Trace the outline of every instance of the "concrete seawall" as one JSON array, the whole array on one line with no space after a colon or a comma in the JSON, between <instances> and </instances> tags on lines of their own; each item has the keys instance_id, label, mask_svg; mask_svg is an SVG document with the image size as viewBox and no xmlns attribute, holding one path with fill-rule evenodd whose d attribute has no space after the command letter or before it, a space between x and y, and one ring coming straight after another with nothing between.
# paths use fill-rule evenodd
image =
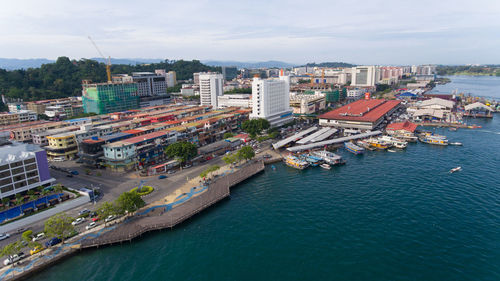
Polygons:
<instances>
[{"instance_id":1,"label":"concrete seawall","mask_svg":"<svg viewBox=\"0 0 500 281\"><path fill-rule=\"evenodd\" d=\"M170 210L157 210L150 212L145 215L131 217L107 230L95 235L84 239L80 238L77 243L73 243L72 248L68 245L57 247L57 253L42 256L31 262L31 265L21 265L10 271L0 275L0 280L19 280L27 278L33 274L44 269L57 262L63 260L67 257L76 253L79 249L90 248L109 245L130 241L150 231L172 228L214 204L222 200L230 195L230 187L234 186L243 181L263 171L265 167L263 161L256 161L244 165L240 168L233 172L220 177L213 181L208 187L206 191L177 206Z\"/></svg>"}]
</instances>

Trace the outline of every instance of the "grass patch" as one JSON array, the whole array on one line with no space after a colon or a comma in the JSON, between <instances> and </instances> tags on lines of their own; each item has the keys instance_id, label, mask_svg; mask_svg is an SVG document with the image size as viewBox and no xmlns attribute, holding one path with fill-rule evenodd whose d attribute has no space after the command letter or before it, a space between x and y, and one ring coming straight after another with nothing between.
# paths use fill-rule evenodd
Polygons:
<instances>
[{"instance_id":1,"label":"grass patch","mask_svg":"<svg viewBox=\"0 0 500 281\"><path fill-rule=\"evenodd\" d=\"M143 196L144 196L151 193L152 191L153 193L154 188L150 186L143 186L141 192L139 192L137 191L138 187L131 189L130 192L137 192L138 195Z\"/></svg>"}]
</instances>

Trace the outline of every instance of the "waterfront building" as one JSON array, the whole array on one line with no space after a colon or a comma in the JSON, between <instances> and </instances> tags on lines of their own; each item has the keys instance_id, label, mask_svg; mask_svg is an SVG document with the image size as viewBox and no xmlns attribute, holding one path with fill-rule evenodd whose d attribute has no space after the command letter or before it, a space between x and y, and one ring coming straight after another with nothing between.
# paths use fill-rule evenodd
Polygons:
<instances>
[{"instance_id":1,"label":"waterfront building","mask_svg":"<svg viewBox=\"0 0 500 281\"><path fill-rule=\"evenodd\" d=\"M293 111L290 107L290 95L289 91L290 83L290 76L280 76L280 79L266 79L254 78L252 85L252 112L250 116L251 119L263 118L269 121L272 127L277 127L289 122L293 119L292 113Z\"/></svg>"},{"instance_id":2,"label":"waterfront building","mask_svg":"<svg viewBox=\"0 0 500 281\"><path fill-rule=\"evenodd\" d=\"M233 107L251 108L252 106L252 95L250 94L227 94L219 96L218 97L218 108Z\"/></svg>"},{"instance_id":3,"label":"waterfront building","mask_svg":"<svg viewBox=\"0 0 500 281\"><path fill-rule=\"evenodd\" d=\"M369 86L373 87L378 82L377 75L377 67L375 66L357 66L352 68L352 81L351 85L354 86L360 86L364 87Z\"/></svg>"},{"instance_id":4,"label":"waterfront building","mask_svg":"<svg viewBox=\"0 0 500 281\"><path fill-rule=\"evenodd\" d=\"M84 111L87 113L93 112L99 114L105 114L120 111L125 111L131 109L135 109L139 107L139 99L137 95L137 83L89 83L85 80L82 85L83 89L83 101Z\"/></svg>"},{"instance_id":5,"label":"waterfront building","mask_svg":"<svg viewBox=\"0 0 500 281\"><path fill-rule=\"evenodd\" d=\"M484 104L479 102L476 102L465 106L464 110L465 110L464 116L475 117L484 117L491 118L493 117L492 112L494 112L494 110L490 107Z\"/></svg>"},{"instance_id":6,"label":"waterfront building","mask_svg":"<svg viewBox=\"0 0 500 281\"><path fill-rule=\"evenodd\" d=\"M378 128L383 125L383 122L388 120L395 112L401 108L401 102L396 100L372 99L363 99L348 104L319 116L319 124L322 126L327 126L345 129L362 130L372 130Z\"/></svg>"},{"instance_id":7,"label":"waterfront building","mask_svg":"<svg viewBox=\"0 0 500 281\"><path fill-rule=\"evenodd\" d=\"M218 95L219 96L223 95L223 78L222 74L218 73L200 73L199 76L200 98L200 105L210 105L214 108L217 108Z\"/></svg>"},{"instance_id":8,"label":"waterfront building","mask_svg":"<svg viewBox=\"0 0 500 281\"><path fill-rule=\"evenodd\" d=\"M25 144L13 142L2 142L0 145L0 199L13 196L20 193L42 186L48 185L55 181L50 175L46 154L44 150L33 144Z\"/></svg>"},{"instance_id":9,"label":"waterfront building","mask_svg":"<svg viewBox=\"0 0 500 281\"><path fill-rule=\"evenodd\" d=\"M389 134L394 135L399 135L412 134L416 131L417 125L411 122L407 121L404 122L392 123L387 126L385 131Z\"/></svg>"},{"instance_id":10,"label":"waterfront building","mask_svg":"<svg viewBox=\"0 0 500 281\"><path fill-rule=\"evenodd\" d=\"M453 109L455 105L455 101L447 100L439 98L430 98L432 99L424 100L418 107L421 109L432 109L449 110Z\"/></svg>"},{"instance_id":11,"label":"waterfront building","mask_svg":"<svg viewBox=\"0 0 500 281\"><path fill-rule=\"evenodd\" d=\"M290 96L290 106L293 110L293 115L305 115L314 114L326 108L326 99L325 94L320 92L312 94L304 94L292 93Z\"/></svg>"},{"instance_id":12,"label":"waterfront building","mask_svg":"<svg viewBox=\"0 0 500 281\"><path fill-rule=\"evenodd\" d=\"M29 122L36 121L37 119L37 115L35 112L28 110L20 110L16 112L0 113L0 126L3 126L16 124L25 122Z\"/></svg>"}]
</instances>

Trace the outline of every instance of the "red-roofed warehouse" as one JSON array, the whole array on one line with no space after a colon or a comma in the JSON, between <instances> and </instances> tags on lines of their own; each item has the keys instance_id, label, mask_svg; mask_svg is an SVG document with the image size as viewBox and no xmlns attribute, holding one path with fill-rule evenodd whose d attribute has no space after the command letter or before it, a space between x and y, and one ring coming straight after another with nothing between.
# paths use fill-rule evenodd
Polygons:
<instances>
[{"instance_id":1,"label":"red-roofed warehouse","mask_svg":"<svg viewBox=\"0 0 500 281\"><path fill-rule=\"evenodd\" d=\"M395 100L373 99L366 100L362 99L351 103L331 111L319 116L319 124L322 126L327 126L350 129L373 130L383 123L384 121L401 107L400 101Z\"/></svg>"}]
</instances>

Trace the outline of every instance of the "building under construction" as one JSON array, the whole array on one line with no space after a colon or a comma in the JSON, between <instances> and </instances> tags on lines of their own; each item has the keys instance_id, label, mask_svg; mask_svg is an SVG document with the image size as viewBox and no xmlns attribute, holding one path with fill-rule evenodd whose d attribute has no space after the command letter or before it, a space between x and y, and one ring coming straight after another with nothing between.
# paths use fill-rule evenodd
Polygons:
<instances>
[{"instance_id":1,"label":"building under construction","mask_svg":"<svg viewBox=\"0 0 500 281\"><path fill-rule=\"evenodd\" d=\"M105 114L114 112L125 111L131 109L135 109L139 107L139 98L137 95L137 83L89 83L89 81L83 81L82 86L83 90L82 97L84 112L87 113L93 112L97 114Z\"/></svg>"}]
</instances>

